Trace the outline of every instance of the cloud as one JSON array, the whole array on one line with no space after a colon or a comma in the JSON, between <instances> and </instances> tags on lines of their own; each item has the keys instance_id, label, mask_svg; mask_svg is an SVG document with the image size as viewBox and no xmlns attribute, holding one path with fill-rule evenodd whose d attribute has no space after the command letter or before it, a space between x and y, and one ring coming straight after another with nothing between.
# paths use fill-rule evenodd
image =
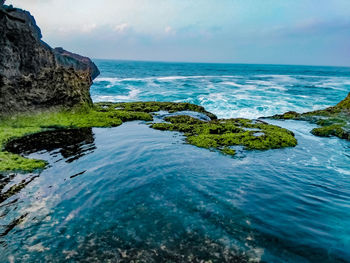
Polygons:
<instances>
[{"instance_id":1,"label":"cloud","mask_svg":"<svg viewBox=\"0 0 350 263\"><path fill-rule=\"evenodd\" d=\"M97 28L97 25L94 23L90 24L84 24L81 29L82 32L85 33L89 33L93 31Z\"/></svg>"},{"instance_id":2,"label":"cloud","mask_svg":"<svg viewBox=\"0 0 350 263\"><path fill-rule=\"evenodd\" d=\"M252 63L315 64L349 65L350 47L350 0L343 0L322 1L316 0L274 1L202 0L200 6L196 0L179 1L175 0L149 0L145 1L133 0L105 0L97 1L75 0L7 0L7 3L29 10L34 16L43 34L45 41L53 46L63 46L76 52L95 57L131 59L238 62Z\"/></svg>"},{"instance_id":3,"label":"cloud","mask_svg":"<svg viewBox=\"0 0 350 263\"><path fill-rule=\"evenodd\" d=\"M128 23L121 23L123 24L116 25L113 30L116 32L121 33L123 33L129 29L129 27Z\"/></svg>"},{"instance_id":4,"label":"cloud","mask_svg":"<svg viewBox=\"0 0 350 263\"><path fill-rule=\"evenodd\" d=\"M337 34L341 35L342 34L350 36L349 32L350 24L350 20L340 19L330 19L324 20L309 18L310 19L305 19L292 24L286 25L277 25L273 27L264 29L259 32L261 36L276 36L290 38L296 38L300 37L305 38L310 38L314 36L326 36L330 37L332 35Z\"/></svg>"}]
</instances>

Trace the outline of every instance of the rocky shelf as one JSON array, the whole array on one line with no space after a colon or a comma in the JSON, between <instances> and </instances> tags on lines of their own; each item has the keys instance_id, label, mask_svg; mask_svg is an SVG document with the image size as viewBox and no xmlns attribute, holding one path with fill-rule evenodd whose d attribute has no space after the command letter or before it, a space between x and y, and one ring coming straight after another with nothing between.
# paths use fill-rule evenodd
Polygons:
<instances>
[{"instance_id":1,"label":"rocky shelf","mask_svg":"<svg viewBox=\"0 0 350 263\"><path fill-rule=\"evenodd\" d=\"M45 168L47 162L40 160L28 159L14 152L10 152L13 140L32 134L63 129L70 129L96 127L116 127L127 121L138 120L147 121L151 128L162 130L177 131L185 133L187 143L200 147L217 150L225 154L234 155L236 151L231 147L241 145L248 150L264 150L296 146L297 142L292 132L274 125L268 124L262 121L254 121L246 119L219 119L213 114L207 111L203 107L188 103L152 102L109 103L95 103L92 107L80 107L72 110L48 111L37 113L19 114L8 117L2 117L0 127L0 171L11 171L15 170L32 171ZM192 112L203 114L208 120L204 120L185 115ZM168 116L160 118L157 111L168 112ZM155 116L162 121L154 122ZM171 113L179 113L172 117Z\"/></svg>"},{"instance_id":2,"label":"rocky shelf","mask_svg":"<svg viewBox=\"0 0 350 263\"><path fill-rule=\"evenodd\" d=\"M326 137L336 136L342 139L350 140L350 92L347 97L336 105L335 106L326 108L326 109L303 113L299 113L291 111L280 115L275 115L268 118L287 120L286 119L302 120L310 122L319 125L320 127L312 129L311 133L317 136Z\"/></svg>"}]
</instances>

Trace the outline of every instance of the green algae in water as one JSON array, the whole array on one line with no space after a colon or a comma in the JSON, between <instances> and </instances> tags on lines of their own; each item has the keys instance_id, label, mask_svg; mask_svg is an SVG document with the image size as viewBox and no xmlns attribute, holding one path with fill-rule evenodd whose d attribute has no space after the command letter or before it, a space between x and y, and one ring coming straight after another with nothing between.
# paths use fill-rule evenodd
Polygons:
<instances>
[{"instance_id":1,"label":"green algae in water","mask_svg":"<svg viewBox=\"0 0 350 263\"><path fill-rule=\"evenodd\" d=\"M206 111L204 107L189 103L185 103L163 102L154 102L128 102L118 103L104 102L96 103L94 106L107 111L116 109L134 112L145 112L149 113L153 112L164 111L171 113L182 111L190 111L202 113L206 115L211 119L216 119L217 117L213 113Z\"/></svg>"},{"instance_id":2,"label":"green algae in water","mask_svg":"<svg viewBox=\"0 0 350 263\"><path fill-rule=\"evenodd\" d=\"M287 112L283 114L279 114L269 117L275 119L287 119L302 120L317 124L322 127L315 128L310 131L314 136L327 137L335 136L342 139L350 140L350 92L347 97L336 105L335 106L326 108L326 109L303 113L291 112Z\"/></svg>"},{"instance_id":3,"label":"green algae in water","mask_svg":"<svg viewBox=\"0 0 350 263\"><path fill-rule=\"evenodd\" d=\"M276 126L261 122L256 122L246 119L222 119L218 120L214 114L206 111L203 107L188 103L156 102L145 102L115 103L104 102L94 104L93 108L79 108L71 111L49 112L45 112L33 114L25 114L9 117L3 117L0 126L0 171L8 171L19 170L31 172L37 169L44 169L47 162L40 160L28 159L17 154L6 151L4 149L7 143L11 140L27 135L49 130L97 127L115 127L121 125L123 122L137 120L150 121L154 120L151 113L159 111L167 111L171 113L182 111L192 111L204 114L212 120L207 122L186 115L182 115L167 117L164 120L170 123L153 123L150 127L160 130L166 130L184 132L187 138L187 142L193 145L204 148L213 148L218 150L225 154L232 155L236 152L228 146L242 145L249 150L263 150L295 146L297 143L293 133L287 130Z\"/></svg>"},{"instance_id":4,"label":"green algae in water","mask_svg":"<svg viewBox=\"0 0 350 263\"><path fill-rule=\"evenodd\" d=\"M293 147L297 145L297 141L295 138L293 133L283 128L258 121L256 122L246 119L224 119L214 120L207 122L199 120L189 116L181 115L164 118L164 120L171 123L153 123L150 127L160 130L178 131L184 133L186 137L186 141L190 144L203 148L215 149L220 151L225 154L231 155L235 155L235 150L231 149L230 146L244 146L245 149L250 150L264 150L288 147Z\"/></svg>"},{"instance_id":5,"label":"green algae in water","mask_svg":"<svg viewBox=\"0 0 350 263\"><path fill-rule=\"evenodd\" d=\"M189 110L203 113L212 118L217 118L214 114L207 112L203 107L187 103L157 102L138 102L134 103L96 103L92 108L88 107L82 107L67 111L33 113L29 114L21 114L13 116L5 116L1 118L0 131L0 171L9 171L20 170L30 172L39 169L43 169L47 163L41 160L28 159L16 154L11 153L3 150L7 142L13 139L47 130L62 128L77 128L100 127L115 127L121 125L123 122L137 120L152 121L154 117L149 113L161 110L166 110L170 112Z\"/></svg>"},{"instance_id":6,"label":"green algae in water","mask_svg":"<svg viewBox=\"0 0 350 263\"><path fill-rule=\"evenodd\" d=\"M4 151L5 152L0 152L0 171L14 171L18 170L22 171L26 171L30 172L39 169L44 169L47 164L46 162L42 160L30 159L23 157L19 155Z\"/></svg>"},{"instance_id":7,"label":"green algae in water","mask_svg":"<svg viewBox=\"0 0 350 263\"><path fill-rule=\"evenodd\" d=\"M103 112L93 109L77 109L72 111L50 112L46 112L31 114L24 114L8 117L4 117L1 119L0 130L0 149L2 150L0 153L0 171L4 171L19 170L31 172L37 169L44 169L46 162L32 159L28 159L16 154L13 154L3 150L7 142L13 139L47 130L61 128L75 128L98 127L115 127L121 125L124 120L152 120L152 116L147 113L140 113L117 111L118 110Z\"/></svg>"},{"instance_id":8,"label":"green algae in water","mask_svg":"<svg viewBox=\"0 0 350 263\"><path fill-rule=\"evenodd\" d=\"M350 135L349 131L346 131L342 125L338 124L331 124L333 125L322 126L324 127L314 128L311 132L311 133L317 136L324 137L328 137L335 136L339 138L344 139L350 140Z\"/></svg>"}]
</instances>

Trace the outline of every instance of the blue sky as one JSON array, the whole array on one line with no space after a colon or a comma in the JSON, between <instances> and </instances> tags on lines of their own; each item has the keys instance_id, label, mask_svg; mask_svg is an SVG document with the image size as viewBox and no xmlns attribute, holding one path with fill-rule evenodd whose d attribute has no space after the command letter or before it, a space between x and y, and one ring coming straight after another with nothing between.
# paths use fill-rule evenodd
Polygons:
<instances>
[{"instance_id":1,"label":"blue sky","mask_svg":"<svg viewBox=\"0 0 350 263\"><path fill-rule=\"evenodd\" d=\"M95 58L126 59L136 60L243 63L284 64L327 65L337 65L350 66L350 0L185 0L101 0L97 1L79 0L7 0L9 4L29 10L35 17L44 35L44 40L53 47L61 46L68 50Z\"/></svg>"}]
</instances>

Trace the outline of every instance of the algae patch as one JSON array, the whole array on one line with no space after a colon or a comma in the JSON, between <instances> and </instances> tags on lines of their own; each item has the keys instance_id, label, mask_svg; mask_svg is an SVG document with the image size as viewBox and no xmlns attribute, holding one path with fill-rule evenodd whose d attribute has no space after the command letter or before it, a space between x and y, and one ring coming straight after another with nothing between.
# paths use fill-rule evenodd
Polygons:
<instances>
[{"instance_id":1,"label":"algae patch","mask_svg":"<svg viewBox=\"0 0 350 263\"><path fill-rule=\"evenodd\" d=\"M116 127L127 121L137 120L152 121L155 112L164 111L171 113L180 112L196 112L206 115L211 121L206 121L185 115L168 116L164 118L164 122L151 124L152 128L160 130L179 131L185 134L187 142L198 147L216 149L227 155L235 155L235 150L231 146L243 145L246 150L263 150L295 146L297 142L293 133L285 129L259 121L254 121L246 119L219 119L213 114L207 111L203 107L188 103L156 102L141 102L119 103L101 102L89 107L78 108L70 111L50 112L44 112L32 114L24 114L1 118L0 129L0 171L11 171L15 170L30 171L44 168L48 164L44 161L25 158L6 145L12 140L36 133L61 129L72 129L98 127Z\"/></svg>"},{"instance_id":2,"label":"algae patch","mask_svg":"<svg viewBox=\"0 0 350 263\"><path fill-rule=\"evenodd\" d=\"M90 107L81 107L67 111L46 111L37 113L25 114L21 114L10 116L4 116L0 117L0 171L13 171L18 170L31 172L37 169L43 169L48 164L42 160L29 159L22 156L5 150L6 144L11 140L35 133L46 131L61 129L70 129L96 127L115 127L121 125L123 122L136 120L151 121L153 120L152 112L156 112L162 110L170 112L186 111L192 111L202 113L212 119L216 119L215 115L206 111L203 107L188 103L152 102L113 103L106 102L104 103L97 103Z\"/></svg>"},{"instance_id":3,"label":"algae patch","mask_svg":"<svg viewBox=\"0 0 350 263\"><path fill-rule=\"evenodd\" d=\"M274 125L271 125L261 121L254 121L246 119L224 119L212 120L208 122L202 121L195 118L183 115L168 117L164 118L164 120L169 123L155 123L151 124L152 128L160 130L176 131L183 132L186 137L186 141L190 144L204 148L215 149L225 154L231 155L235 155L235 150L230 148L230 146L243 146L247 150L264 150L288 147L293 147L297 145L297 141L292 132Z\"/></svg>"},{"instance_id":4,"label":"algae patch","mask_svg":"<svg viewBox=\"0 0 350 263\"><path fill-rule=\"evenodd\" d=\"M276 115L269 117L275 119L287 119L302 120L317 124L322 127L315 128L310 132L317 136L326 137L335 136L342 139L350 140L350 92L347 97L336 105L325 109L304 113L299 113L290 111L280 115Z\"/></svg>"},{"instance_id":5,"label":"algae patch","mask_svg":"<svg viewBox=\"0 0 350 263\"><path fill-rule=\"evenodd\" d=\"M211 119L217 119L216 115L210 112L206 111L204 107L193 104L187 103L160 102L155 102L152 101L148 102L138 102L116 103L106 102L96 103L95 106L100 109L100 111L112 111L116 109L125 111L130 112L144 112L149 113L161 111L166 111L170 113L178 112L183 111L190 111L202 113L206 115Z\"/></svg>"},{"instance_id":6,"label":"algae patch","mask_svg":"<svg viewBox=\"0 0 350 263\"><path fill-rule=\"evenodd\" d=\"M143 112L132 112L121 110L114 110L102 111L97 105L92 108L85 107L83 108L78 108L70 111L48 112L49 111L29 114L22 114L11 116L3 116L0 121L0 171L8 171L19 170L31 172L37 169L41 169L46 166L46 162L41 160L28 159L16 154L14 154L4 150L6 144L13 139L23 137L23 136L48 130L54 130L60 128L70 129L75 128L100 127L115 127L121 125L123 121L138 120L142 120L149 121L153 119L149 113Z\"/></svg>"}]
</instances>

